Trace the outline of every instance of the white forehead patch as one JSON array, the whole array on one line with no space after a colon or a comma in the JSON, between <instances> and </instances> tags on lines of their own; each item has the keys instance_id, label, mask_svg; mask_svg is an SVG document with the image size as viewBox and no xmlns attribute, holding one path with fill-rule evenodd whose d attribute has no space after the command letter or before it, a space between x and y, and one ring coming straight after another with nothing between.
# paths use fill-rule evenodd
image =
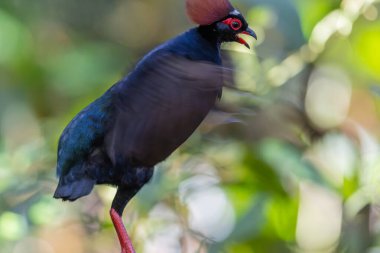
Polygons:
<instances>
[{"instance_id":1,"label":"white forehead patch","mask_svg":"<svg viewBox=\"0 0 380 253\"><path fill-rule=\"evenodd\" d=\"M231 11L230 14L231 15L240 15L241 14L238 10L234 9L236 10Z\"/></svg>"}]
</instances>

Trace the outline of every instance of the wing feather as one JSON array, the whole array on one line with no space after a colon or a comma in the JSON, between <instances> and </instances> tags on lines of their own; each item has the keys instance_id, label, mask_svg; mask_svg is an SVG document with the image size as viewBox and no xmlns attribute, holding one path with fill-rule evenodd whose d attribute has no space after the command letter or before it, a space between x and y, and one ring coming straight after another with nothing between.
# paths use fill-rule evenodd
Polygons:
<instances>
[{"instance_id":1,"label":"wing feather","mask_svg":"<svg viewBox=\"0 0 380 253\"><path fill-rule=\"evenodd\" d=\"M97 147L105 150L114 167L139 165L152 166L165 159L193 133L214 106L216 101L220 96L223 84L223 67L209 62L193 61L186 58L167 53L163 54L158 52L143 60L129 76L114 86L110 90L79 113L68 125L63 132L59 141L57 173L60 176L65 175L74 167L86 160Z\"/></svg>"},{"instance_id":2,"label":"wing feather","mask_svg":"<svg viewBox=\"0 0 380 253\"><path fill-rule=\"evenodd\" d=\"M193 133L214 105L221 93L223 82L223 68L219 65L207 62L195 61L169 54L151 57L145 64L141 65L128 77L127 81L118 86L118 97L115 103L115 124L106 137L106 147L108 155L114 164L134 163L146 166L152 166L165 159Z\"/></svg>"},{"instance_id":3,"label":"wing feather","mask_svg":"<svg viewBox=\"0 0 380 253\"><path fill-rule=\"evenodd\" d=\"M60 138L58 148L57 176L66 175L72 167L77 163L83 161L97 145L97 142L101 142L112 120L113 111L112 108L112 88L101 97L89 105L74 117L64 130Z\"/></svg>"}]
</instances>

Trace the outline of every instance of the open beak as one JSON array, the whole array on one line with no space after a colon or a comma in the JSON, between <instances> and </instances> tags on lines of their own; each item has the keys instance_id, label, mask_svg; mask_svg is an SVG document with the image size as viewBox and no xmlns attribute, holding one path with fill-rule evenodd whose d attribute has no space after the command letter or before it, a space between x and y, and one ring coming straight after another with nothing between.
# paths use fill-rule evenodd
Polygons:
<instances>
[{"instance_id":1,"label":"open beak","mask_svg":"<svg viewBox=\"0 0 380 253\"><path fill-rule=\"evenodd\" d=\"M243 30L242 34L248 35L256 39L257 41L257 36L255 32L250 28L249 27L244 31ZM241 44L242 44L248 48L249 50L250 48L250 47L248 43L243 39L237 36L237 40L236 41Z\"/></svg>"}]
</instances>

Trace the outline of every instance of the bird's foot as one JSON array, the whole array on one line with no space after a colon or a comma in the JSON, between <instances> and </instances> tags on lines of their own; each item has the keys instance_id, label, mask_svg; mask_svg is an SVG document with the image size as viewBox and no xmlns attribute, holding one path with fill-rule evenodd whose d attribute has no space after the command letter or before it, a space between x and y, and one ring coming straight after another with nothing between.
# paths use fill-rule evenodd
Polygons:
<instances>
[{"instance_id":1,"label":"bird's foot","mask_svg":"<svg viewBox=\"0 0 380 253\"><path fill-rule=\"evenodd\" d=\"M110 211L111 218L118 236L120 242L121 248L121 253L135 253L135 251L129 237L127 232L122 221L122 219L118 213L112 208Z\"/></svg>"}]
</instances>

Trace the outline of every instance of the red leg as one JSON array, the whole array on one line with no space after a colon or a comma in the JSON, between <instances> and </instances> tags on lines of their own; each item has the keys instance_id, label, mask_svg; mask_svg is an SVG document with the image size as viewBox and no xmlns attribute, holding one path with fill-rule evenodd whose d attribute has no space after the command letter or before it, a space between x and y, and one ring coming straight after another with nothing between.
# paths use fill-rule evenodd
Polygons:
<instances>
[{"instance_id":1,"label":"red leg","mask_svg":"<svg viewBox=\"0 0 380 253\"><path fill-rule=\"evenodd\" d=\"M127 232L123 223L122 219L115 209L112 208L110 211L111 218L118 236L120 243L122 251L121 253L135 253L135 251L132 244L130 240Z\"/></svg>"}]
</instances>

